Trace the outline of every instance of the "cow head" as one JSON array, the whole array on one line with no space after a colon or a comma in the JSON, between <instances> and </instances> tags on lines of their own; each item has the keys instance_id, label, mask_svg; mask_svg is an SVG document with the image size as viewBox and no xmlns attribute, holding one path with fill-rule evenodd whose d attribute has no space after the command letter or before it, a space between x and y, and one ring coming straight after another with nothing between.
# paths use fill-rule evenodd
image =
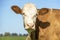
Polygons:
<instances>
[{"instance_id":1,"label":"cow head","mask_svg":"<svg viewBox=\"0 0 60 40\"><path fill-rule=\"evenodd\" d=\"M17 6L13 6L11 7L13 11L17 13L18 14L22 14L23 15L24 25L26 30L29 31L31 30L29 29L34 30L35 30L35 24L36 20L37 10L34 4L30 3L27 4L26 3L22 9L21 9Z\"/></svg>"}]
</instances>

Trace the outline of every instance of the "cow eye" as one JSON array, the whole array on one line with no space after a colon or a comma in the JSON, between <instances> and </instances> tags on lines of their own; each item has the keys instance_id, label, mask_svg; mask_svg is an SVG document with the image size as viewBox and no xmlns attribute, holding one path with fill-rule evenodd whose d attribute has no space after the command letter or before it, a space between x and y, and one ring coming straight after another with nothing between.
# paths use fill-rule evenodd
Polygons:
<instances>
[{"instance_id":1,"label":"cow eye","mask_svg":"<svg viewBox=\"0 0 60 40\"><path fill-rule=\"evenodd\" d=\"M25 15L25 13L22 14Z\"/></svg>"},{"instance_id":2,"label":"cow eye","mask_svg":"<svg viewBox=\"0 0 60 40\"><path fill-rule=\"evenodd\" d=\"M23 13L24 16L27 16L25 15L27 14Z\"/></svg>"},{"instance_id":3,"label":"cow eye","mask_svg":"<svg viewBox=\"0 0 60 40\"><path fill-rule=\"evenodd\" d=\"M35 15L35 16L36 17L38 14Z\"/></svg>"},{"instance_id":4,"label":"cow eye","mask_svg":"<svg viewBox=\"0 0 60 40\"><path fill-rule=\"evenodd\" d=\"M33 16L36 17L36 15Z\"/></svg>"},{"instance_id":5,"label":"cow eye","mask_svg":"<svg viewBox=\"0 0 60 40\"><path fill-rule=\"evenodd\" d=\"M38 15L37 13L36 16Z\"/></svg>"},{"instance_id":6,"label":"cow eye","mask_svg":"<svg viewBox=\"0 0 60 40\"><path fill-rule=\"evenodd\" d=\"M34 15L34 17L38 16L36 15L38 14Z\"/></svg>"}]
</instances>

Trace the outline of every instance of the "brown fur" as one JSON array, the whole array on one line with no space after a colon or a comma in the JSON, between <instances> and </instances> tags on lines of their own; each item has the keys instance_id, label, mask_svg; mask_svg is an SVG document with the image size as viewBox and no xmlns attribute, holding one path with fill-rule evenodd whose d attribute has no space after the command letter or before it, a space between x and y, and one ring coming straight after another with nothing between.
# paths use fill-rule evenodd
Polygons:
<instances>
[{"instance_id":1,"label":"brown fur","mask_svg":"<svg viewBox=\"0 0 60 40\"><path fill-rule=\"evenodd\" d=\"M51 9L53 10L49 9L48 10L50 11L43 15L38 15L38 20L44 22L49 22L50 24L50 26L43 28L40 27L42 26L38 26L39 28L38 27L39 31L38 34L39 34L38 38L39 36L38 40L60 40L60 10L58 9ZM44 12L44 10L41 11Z\"/></svg>"}]
</instances>

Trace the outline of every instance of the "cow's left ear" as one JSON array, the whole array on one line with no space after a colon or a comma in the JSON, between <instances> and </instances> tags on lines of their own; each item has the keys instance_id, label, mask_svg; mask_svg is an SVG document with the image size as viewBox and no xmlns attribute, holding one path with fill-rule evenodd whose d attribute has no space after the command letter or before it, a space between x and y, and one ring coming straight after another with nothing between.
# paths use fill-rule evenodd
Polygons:
<instances>
[{"instance_id":1,"label":"cow's left ear","mask_svg":"<svg viewBox=\"0 0 60 40\"><path fill-rule=\"evenodd\" d=\"M17 6L12 6L11 9L17 14L22 14L22 9L21 9Z\"/></svg>"},{"instance_id":2,"label":"cow's left ear","mask_svg":"<svg viewBox=\"0 0 60 40\"><path fill-rule=\"evenodd\" d=\"M43 15L49 12L49 9L47 8L41 8L43 9L38 9L38 13L39 15Z\"/></svg>"}]
</instances>

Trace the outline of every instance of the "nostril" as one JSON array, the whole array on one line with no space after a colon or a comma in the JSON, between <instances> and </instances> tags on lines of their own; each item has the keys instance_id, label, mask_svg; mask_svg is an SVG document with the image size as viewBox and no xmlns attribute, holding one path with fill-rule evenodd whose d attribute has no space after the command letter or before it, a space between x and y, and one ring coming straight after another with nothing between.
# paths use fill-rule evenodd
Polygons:
<instances>
[{"instance_id":1,"label":"nostril","mask_svg":"<svg viewBox=\"0 0 60 40\"><path fill-rule=\"evenodd\" d=\"M31 27L35 26L32 24L27 24L27 26Z\"/></svg>"},{"instance_id":2,"label":"nostril","mask_svg":"<svg viewBox=\"0 0 60 40\"><path fill-rule=\"evenodd\" d=\"M34 25L31 26L34 27Z\"/></svg>"},{"instance_id":3,"label":"nostril","mask_svg":"<svg viewBox=\"0 0 60 40\"><path fill-rule=\"evenodd\" d=\"M29 26L29 24L26 25Z\"/></svg>"}]
</instances>

